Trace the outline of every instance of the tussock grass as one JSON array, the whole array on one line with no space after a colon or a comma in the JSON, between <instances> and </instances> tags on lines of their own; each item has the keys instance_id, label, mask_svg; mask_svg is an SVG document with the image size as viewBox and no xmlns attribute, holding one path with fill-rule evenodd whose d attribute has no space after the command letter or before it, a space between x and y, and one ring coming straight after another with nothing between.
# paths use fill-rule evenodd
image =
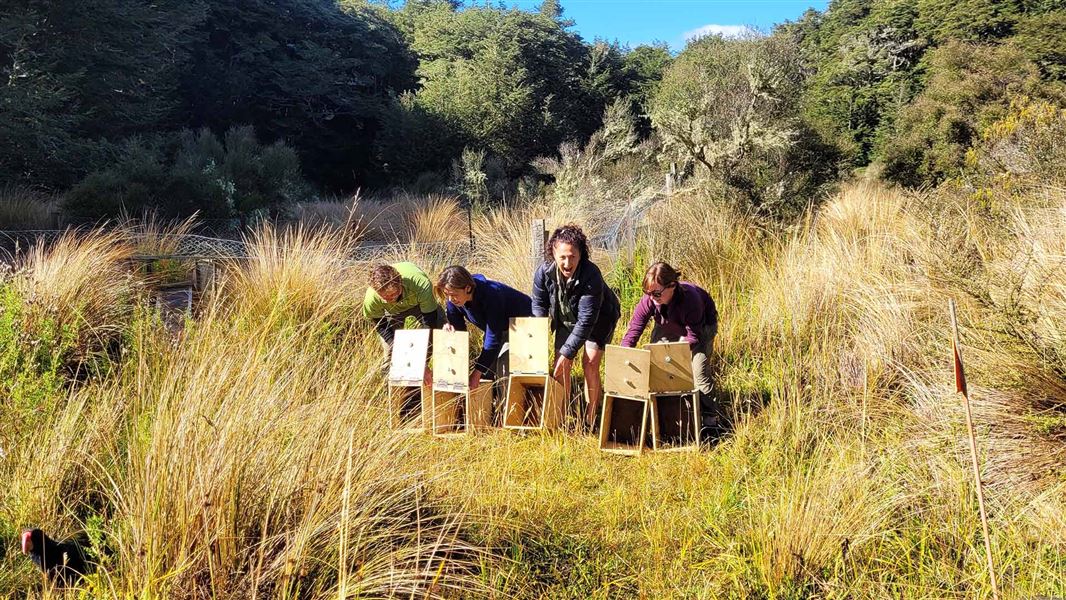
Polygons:
<instances>
[{"instance_id":1,"label":"tussock grass","mask_svg":"<svg viewBox=\"0 0 1066 600\"><path fill-rule=\"evenodd\" d=\"M346 259L357 240L347 231L321 229L313 230L300 227L280 231L268 224L263 224L245 240L249 257L231 264L226 270L227 284L223 285L221 291L229 301L210 305L211 309L235 312L245 318L283 324L339 324L351 321L353 307L359 306L365 289L364 278L356 276L356 266Z\"/></svg>"},{"instance_id":2,"label":"tussock grass","mask_svg":"<svg viewBox=\"0 0 1066 600\"><path fill-rule=\"evenodd\" d=\"M348 597L989 598L960 400L952 393L946 299L958 299L999 575L1008 597L1066 594L1064 453L1066 389L1062 366L1064 197L1051 190L1008 208L945 189L914 196L862 182L851 185L791 228L775 227L691 191L653 208L636 260L666 259L713 292L720 310L718 401L728 405L733 431L704 452L624 459L599 453L593 438L565 433L531 437L499 432L456 440L396 436L385 430L383 382L377 345L356 309L366 286L364 268L344 260L355 237L341 228L261 230L250 241L253 259L227 268L223 282L177 339L148 312L128 311L122 321L101 310L91 318L124 332L123 353L107 378L60 388L25 433L32 442L0 457L0 477L6 480L0 532L33 522L63 533L89 526L115 551L86 585L89 597ZM545 207L535 204L500 208L476 217L478 243L472 269L527 290L530 272L529 221ZM430 274L458 259L408 242L450 238L458 212L454 201L412 202L400 220L406 233L381 258L413 260ZM100 270L84 268L73 240L39 289L82 289ZM10 548L0 561L0 594L26 589L34 577ZM646 265L602 255L610 267L641 273ZM35 297L19 275L17 302ZM551 222L582 221L581 215L552 214Z\"/></svg>"},{"instance_id":3,"label":"tussock grass","mask_svg":"<svg viewBox=\"0 0 1066 600\"><path fill-rule=\"evenodd\" d=\"M121 231L106 232L101 230L84 233L71 230L49 245L41 241L20 255L9 284L21 300L21 329L25 332L39 331L43 328L59 332L70 337L75 352L81 357L105 345L108 340L121 333L132 317L132 304L138 285L128 274L128 260L134 252Z\"/></svg>"},{"instance_id":4,"label":"tussock grass","mask_svg":"<svg viewBox=\"0 0 1066 600\"><path fill-rule=\"evenodd\" d=\"M38 191L26 186L8 184L0 187L0 230L8 229L16 230L48 229L54 226L52 220L52 212L57 204L57 199L54 195Z\"/></svg>"},{"instance_id":5,"label":"tussock grass","mask_svg":"<svg viewBox=\"0 0 1066 600\"><path fill-rule=\"evenodd\" d=\"M430 197L425 202L415 206L409 219L409 229L407 233L407 239L414 244L439 242L465 238L467 231L466 217L456 198L438 197Z\"/></svg>"}]
</instances>

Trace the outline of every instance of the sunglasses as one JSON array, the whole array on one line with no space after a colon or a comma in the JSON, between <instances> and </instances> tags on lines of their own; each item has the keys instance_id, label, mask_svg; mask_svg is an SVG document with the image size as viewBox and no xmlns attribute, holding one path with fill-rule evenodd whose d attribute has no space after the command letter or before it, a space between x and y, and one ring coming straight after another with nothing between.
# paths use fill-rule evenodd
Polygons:
<instances>
[{"instance_id":1,"label":"sunglasses","mask_svg":"<svg viewBox=\"0 0 1066 600\"><path fill-rule=\"evenodd\" d=\"M677 283L671 283L666 286L658 290L651 291L645 292L650 296L657 299L661 297L663 293L667 290L675 286Z\"/></svg>"}]
</instances>

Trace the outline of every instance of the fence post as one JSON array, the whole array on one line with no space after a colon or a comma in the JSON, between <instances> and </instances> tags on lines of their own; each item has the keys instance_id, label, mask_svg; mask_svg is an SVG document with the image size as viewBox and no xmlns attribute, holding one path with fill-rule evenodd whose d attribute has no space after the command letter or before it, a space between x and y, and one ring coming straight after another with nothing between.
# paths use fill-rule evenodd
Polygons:
<instances>
[{"instance_id":1,"label":"fence post","mask_svg":"<svg viewBox=\"0 0 1066 600\"><path fill-rule=\"evenodd\" d=\"M544 251L544 247L547 242L548 236L546 228L546 223L544 219L533 219L531 226L531 260L533 271L539 266Z\"/></svg>"},{"instance_id":2,"label":"fence post","mask_svg":"<svg viewBox=\"0 0 1066 600\"><path fill-rule=\"evenodd\" d=\"M629 263L632 264L635 254L637 221L634 219L630 219L626 225L625 242L626 252L626 256Z\"/></svg>"}]
</instances>

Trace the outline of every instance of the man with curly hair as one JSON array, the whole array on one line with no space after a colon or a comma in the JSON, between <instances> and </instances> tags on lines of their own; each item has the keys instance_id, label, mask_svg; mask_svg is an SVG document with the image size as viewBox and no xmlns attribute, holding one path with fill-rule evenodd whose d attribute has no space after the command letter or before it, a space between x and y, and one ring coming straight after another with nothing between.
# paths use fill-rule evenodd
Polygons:
<instances>
[{"instance_id":1,"label":"man with curly hair","mask_svg":"<svg viewBox=\"0 0 1066 600\"><path fill-rule=\"evenodd\" d=\"M584 347L582 363L586 384L587 402L584 417L586 428L593 429L596 424L603 389L600 368L605 347L611 340L620 316L620 304L618 298L605 282L600 270L590 259L587 237L580 227L570 224L555 229L545 246L543 263L536 269L533 282L532 305L534 317L550 317L555 342L556 358L552 376L569 390L574 357Z\"/></svg>"},{"instance_id":2,"label":"man with curly hair","mask_svg":"<svg viewBox=\"0 0 1066 600\"><path fill-rule=\"evenodd\" d=\"M385 264L376 266L370 274L369 285L364 298L363 316L373 322L386 354L386 359L390 358L396 330L402 328L407 317L413 317L425 327L431 329L437 328L443 321L443 312L434 295L432 282L426 274L411 262L400 262L390 265Z\"/></svg>"}]
</instances>

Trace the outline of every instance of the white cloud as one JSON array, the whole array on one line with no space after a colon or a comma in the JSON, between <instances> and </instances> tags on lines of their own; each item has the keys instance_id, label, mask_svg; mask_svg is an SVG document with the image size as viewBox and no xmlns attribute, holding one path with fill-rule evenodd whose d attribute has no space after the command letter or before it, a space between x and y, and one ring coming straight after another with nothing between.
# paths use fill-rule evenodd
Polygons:
<instances>
[{"instance_id":1,"label":"white cloud","mask_svg":"<svg viewBox=\"0 0 1066 600\"><path fill-rule=\"evenodd\" d=\"M758 31L747 25L731 25L709 24L684 33L683 37L686 42L708 35L720 35L726 38L735 38L753 35L758 35Z\"/></svg>"}]
</instances>

